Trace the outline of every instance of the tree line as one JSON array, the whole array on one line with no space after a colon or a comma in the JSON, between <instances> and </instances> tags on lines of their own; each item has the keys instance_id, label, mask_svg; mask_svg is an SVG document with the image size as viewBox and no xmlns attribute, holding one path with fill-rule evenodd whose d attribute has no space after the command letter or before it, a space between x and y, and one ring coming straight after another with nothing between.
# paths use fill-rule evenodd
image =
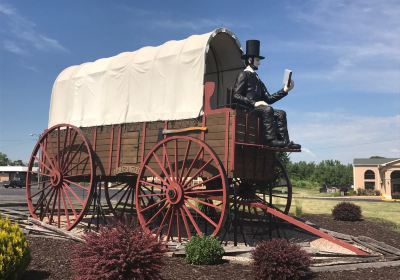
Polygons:
<instances>
[{"instance_id":1,"label":"tree line","mask_svg":"<svg viewBox=\"0 0 400 280\"><path fill-rule=\"evenodd\" d=\"M343 188L344 187L350 187L353 183L353 168L351 164L344 164L337 160L324 160L318 163L301 161L299 162L292 162L287 155L283 154L280 157L287 169L289 177L291 180L294 186L310 188L331 187Z\"/></svg>"},{"instance_id":2,"label":"tree line","mask_svg":"<svg viewBox=\"0 0 400 280\"><path fill-rule=\"evenodd\" d=\"M1 152L0 153L0 166L25 166L26 164L21 160L13 160L9 159L7 155Z\"/></svg>"}]
</instances>

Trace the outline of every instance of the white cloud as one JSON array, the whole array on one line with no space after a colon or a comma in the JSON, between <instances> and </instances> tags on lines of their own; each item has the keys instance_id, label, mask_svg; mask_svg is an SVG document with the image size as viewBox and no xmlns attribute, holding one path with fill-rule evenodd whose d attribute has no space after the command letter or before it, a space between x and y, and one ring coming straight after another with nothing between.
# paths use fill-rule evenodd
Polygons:
<instances>
[{"instance_id":1,"label":"white cloud","mask_svg":"<svg viewBox=\"0 0 400 280\"><path fill-rule=\"evenodd\" d=\"M8 51L15 54L20 55L25 55L26 53L26 51L21 48L18 44L12 41L6 40L3 43L3 48Z\"/></svg>"},{"instance_id":2,"label":"white cloud","mask_svg":"<svg viewBox=\"0 0 400 280\"><path fill-rule=\"evenodd\" d=\"M400 145L400 115L388 116L362 116L344 113L311 112L307 113L291 112L292 117L289 121L289 125L291 138L308 148L302 150L306 153L292 155L293 160L319 161L326 159L336 159L346 162L351 162L353 158L360 157L369 157L374 155L378 155L390 157L400 157L400 151L398 148Z\"/></svg>"},{"instance_id":3,"label":"white cloud","mask_svg":"<svg viewBox=\"0 0 400 280\"><path fill-rule=\"evenodd\" d=\"M4 28L0 30L4 39L2 43L3 49L17 55L24 55L29 54L32 50L45 51L58 51L67 52L68 50L55 39L49 37L39 31L36 24L22 16L16 9L9 5L0 2L0 22Z\"/></svg>"},{"instance_id":4,"label":"white cloud","mask_svg":"<svg viewBox=\"0 0 400 280\"><path fill-rule=\"evenodd\" d=\"M302 79L306 79L339 85L344 88L367 92L400 93L400 2L395 0L384 0L380 1L362 0L347 1L343 0L331 1L325 0L313 1L300 5L290 6L288 8L294 20L299 22L311 31L312 37L295 41L279 42L279 47L292 48L295 52L307 55L312 59L316 55L320 54L324 61L313 70L297 75Z\"/></svg>"}]
</instances>

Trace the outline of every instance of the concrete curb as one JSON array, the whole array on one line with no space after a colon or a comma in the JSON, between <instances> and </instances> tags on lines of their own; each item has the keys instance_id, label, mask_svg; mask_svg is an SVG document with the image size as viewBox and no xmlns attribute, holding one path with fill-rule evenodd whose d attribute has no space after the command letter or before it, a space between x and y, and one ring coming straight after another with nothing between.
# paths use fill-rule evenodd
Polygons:
<instances>
[{"instance_id":1,"label":"concrete curb","mask_svg":"<svg viewBox=\"0 0 400 280\"><path fill-rule=\"evenodd\" d=\"M338 265L327 266L315 267L311 267L311 271L316 272L331 272L338 271L351 270L364 269L373 268L392 267L399 266L399 270L400 268L400 260L396 260L398 261L377 262L361 263L350 264Z\"/></svg>"}]
</instances>

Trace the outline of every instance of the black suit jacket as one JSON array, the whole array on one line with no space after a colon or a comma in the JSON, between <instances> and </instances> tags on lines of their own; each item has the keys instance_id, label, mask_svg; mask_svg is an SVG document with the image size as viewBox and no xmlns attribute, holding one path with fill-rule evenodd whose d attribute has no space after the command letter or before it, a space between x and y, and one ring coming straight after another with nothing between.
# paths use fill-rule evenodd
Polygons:
<instances>
[{"instance_id":1,"label":"black suit jacket","mask_svg":"<svg viewBox=\"0 0 400 280\"><path fill-rule=\"evenodd\" d=\"M242 71L238 76L235 82L233 90L233 100L245 106L253 108L256 101L264 101L270 105L287 95L287 93L282 89L277 92L271 95L264 84L259 78L256 72L246 71Z\"/></svg>"}]
</instances>

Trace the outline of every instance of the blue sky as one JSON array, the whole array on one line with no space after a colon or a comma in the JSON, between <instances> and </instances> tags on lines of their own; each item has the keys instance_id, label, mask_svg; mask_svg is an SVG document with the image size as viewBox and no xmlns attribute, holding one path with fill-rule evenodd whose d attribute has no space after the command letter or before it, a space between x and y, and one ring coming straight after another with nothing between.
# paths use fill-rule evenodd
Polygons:
<instances>
[{"instance_id":1,"label":"blue sky","mask_svg":"<svg viewBox=\"0 0 400 280\"><path fill-rule=\"evenodd\" d=\"M0 0L0 150L12 159L28 160L35 140L30 133L41 133L47 125L50 96L53 82L60 71L68 66L115 55L124 51L132 51L147 45L158 45L173 39L182 39L192 34L206 33L218 27L227 27L237 35L244 46L247 39L261 39L262 52L267 58L260 67L259 74L271 92L280 89L284 68L292 68L296 86L286 98L276 103L274 107L287 110L291 138L303 145L303 153L290 156L294 160L318 161L326 159L336 159L350 163L353 158L375 156L400 157L400 2L396 0L312 1L108 1L103 0L69 1L40 1Z\"/></svg>"}]
</instances>

